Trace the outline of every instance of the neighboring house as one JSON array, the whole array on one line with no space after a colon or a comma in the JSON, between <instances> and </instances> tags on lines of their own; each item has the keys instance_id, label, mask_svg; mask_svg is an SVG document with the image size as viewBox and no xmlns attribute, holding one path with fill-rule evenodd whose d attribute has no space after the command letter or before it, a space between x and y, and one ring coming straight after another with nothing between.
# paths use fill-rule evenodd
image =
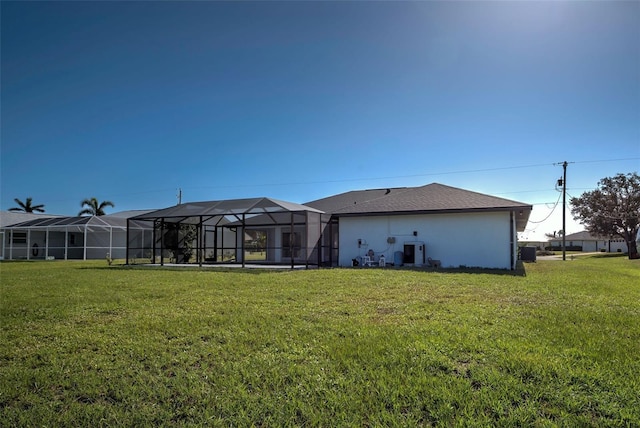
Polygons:
<instances>
[{"instance_id":1,"label":"neighboring house","mask_svg":"<svg viewBox=\"0 0 640 428\"><path fill-rule=\"evenodd\" d=\"M55 215L35 213L29 213L14 211L0 211L0 261L8 257L5 254L5 226L10 226L10 225L36 219L47 219L55 217L61 217ZM16 235L15 239L19 241L23 238L26 239L26 233L23 235Z\"/></svg>"},{"instance_id":2,"label":"neighboring house","mask_svg":"<svg viewBox=\"0 0 640 428\"><path fill-rule=\"evenodd\" d=\"M367 255L371 249L375 258L384 253L387 262L419 266L428 264L429 258L440 261L443 267L473 267L514 269L517 261L517 233L524 230L532 209L532 205L434 183L419 187L379 189L348 192L304 204L330 214L338 222L339 244L339 266L351 266L353 259Z\"/></svg>"},{"instance_id":3,"label":"neighboring house","mask_svg":"<svg viewBox=\"0 0 640 428\"><path fill-rule=\"evenodd\" d=\"M575 249L584 252L622 252L626 253L628 251L626 242L621 238L596 237L585 231L575 233L566 235L565 239L566 249ZM562 236L549 239L547 248L551 247L552 249L557 250L561 249L563 244Z\"/></svg>"},{"instance_id":4,"label":"neighboring house","mask_svg":"<svg viewBox=\"0 0 640 428\"><path fill-rule=\"evenodd\" d=\"M303 205L266 198L188 203L131 218L137 222L148 222L164 232L153 236L154 246L145 249L129 245L129 251L149 251L162 262L173 255L175 261L180 261L179 254L184 252L184 232L174 232L184 225L192 225L196 235L189 246L195 247L195 261L200 264L205 261L246 263L297 264L324 266L352 266L354 260L360 260L372 253L376 262L382 254L388 263L416 266L428 265L430 259L439 260L443 267L473 267L514 269L517 261L517 232L523 232L532 209L531 205L435 183L419 187L379 189L348 192L309 202ZM254 248L259 240L265 256L259 260L249 259L248 248ZM233 258L222 257L223 252L233 252Z\"/></svg>"},{"instance_id":5,"label":"neighboring house","mask_svg":"<svg viewBox=\"0 0 640 428\"><path fill-rule=\"evenodd\" d=\"M67 217L61 216L35 215L19 218L8 218L5 226L5 212L1 213L3 217L2 234L2 250L4 259L65 259L77 259L81 260L94 259L103 259L108 255L113 258L122 258L126 257L127 241L127 219L147 211L126 211L102 216ZM150 240L152 235L150 230L134 223L131 228L129 238L130 242Z\"/></svg>"}]
</instances>

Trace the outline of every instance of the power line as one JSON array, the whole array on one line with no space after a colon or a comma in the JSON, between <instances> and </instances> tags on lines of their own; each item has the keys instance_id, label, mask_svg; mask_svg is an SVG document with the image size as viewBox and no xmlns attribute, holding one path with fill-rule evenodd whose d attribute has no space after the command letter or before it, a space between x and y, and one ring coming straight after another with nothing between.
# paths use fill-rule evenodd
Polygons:
<instances>
[{"instance_id":1,"label":"power line","mask_svg":"<svg viewBox=\"0 0 640 428\"><path fill-rule=\"evenodd\" d=\"M538 224L540 224L549 219L550 217L554 212L559 203L562 194L560 194L559 193L558 198L553 207L551 211L544 219L539 221L535 221L529 220L529 223Z\"/></svg>"},{"instance_id":2,"label":"power line","mask_svg":"<svg viewBox=\"0 0 640 428\"><path fill-rule=\"evenodd\" d=\"M539 163L533 164L475 169L444 171L419 174L402 175L343 179L323 180L291 182L269 183L237 184L209 186L188 187L183 189L193 190L202 189L232 189L260 187L325 184L332 183L343 183L363 181L385 180L450 175L476 173L545 167L558 165L556 163ZM166 188L164 189L157 189L141 190L133 192L114 194L109 197L118 197L175 191L175 188L171 189ZM628 158L587 160L571 162L577 164L616 162L634 160L640 160L640 157L632 157ZM492 193L496 195L527 193L538 192L535 190L527 190L523 191ZM574 190L592 190L587 188L573 189ZM62 199L57 199L52 202L62 202Z\"/></svg>"},{"instance_id":3,"label":"power line","mask_svg":"<svg viewBox=\"0 0 640 428\"><path fill-rule=\"evenodd\" d=\"M341 183L362 181L383 180L436 176L462 174L508 170L533 168L554 166L558 163L541 163L533 164L476 169L446 171L416 174L388 176L343 179L323 180L273 183L223 185L191 187L190 189L204 189L237 188L261 187L282 186L309 184ZM614 162L632 160L640 160L640 157L607 159L570 162L573 163L599 163Z\"/></svg>"}]
</instances>

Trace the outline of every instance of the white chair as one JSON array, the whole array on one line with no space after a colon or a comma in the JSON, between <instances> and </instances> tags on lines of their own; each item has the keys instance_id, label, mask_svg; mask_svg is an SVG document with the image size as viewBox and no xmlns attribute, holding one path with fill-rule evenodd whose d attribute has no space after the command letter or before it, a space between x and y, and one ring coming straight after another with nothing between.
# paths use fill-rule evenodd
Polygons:
<instances>
[{"instance_id":1,"label":"white chair","mask_svg":"<svg viewBox=\"0 0 640 428\"><path fill-rule=\"evenodd\" d=\"M379 258L379 266L381 267L385 267L385 259L384 255L381 255Z\"/></svg>"},{"instance_id":2,"label":"white chair","mask_svg":"<svg viewBox=\"0 0 640 428\"><path fill-rule=\"evenodd\" d=\"M372 265L372 261L371 257L367 256L363 256L362 261L363 259L362 264L363 266L367 266L371 267Z\"/></svg>"}]
</instances>

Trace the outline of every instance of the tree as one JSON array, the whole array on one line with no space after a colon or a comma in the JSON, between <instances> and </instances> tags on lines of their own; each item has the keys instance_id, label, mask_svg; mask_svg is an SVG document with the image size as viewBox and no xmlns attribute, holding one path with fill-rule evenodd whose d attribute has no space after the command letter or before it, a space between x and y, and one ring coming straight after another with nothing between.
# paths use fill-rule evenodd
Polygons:
<instances>
[{"instance_id":1,"label":"tree","mask_svg":"<svg viewBox=\"0 0 640 428\"><path fill-rule=\"evenodd\" d=\"M114 203L110 201L97 202L99 201L94 197L88 199L84 199L81 203L81 207L87 207L80 211L78 215L81 216L86 215L97 216L101 216L106 214L104 210L107 207L115 207Z\"/></svg>"},{"instance_id":2,"label":"tree","mask_svg":"<svg viewBox=\"0 0 640 428\"><path fill-rule=\"evenodd\" d=\"M639 258L637 247L636 236L640 227L640 176L634 172L601 179L598 183L598 188L592 191L586 192L579 197L571 199L571 211L575 219L584 224L590 233L597 236L620 237L625 240L629 253L629 259Z\"/></svg>"},{"instance_id":3,"label":"tree","mask_svg":"<svg viewBox=\"0 0 640 428\"><path fill-rule=\"evenodd\" d=\"M23 212L27 213L31 213L38 212L43 213L45 212L43 204L35 205L32 204L32 197L27 197L24 203L16 197L14 200L19 207L10 208L9 211Z\"/></svg>"}]
</instances>

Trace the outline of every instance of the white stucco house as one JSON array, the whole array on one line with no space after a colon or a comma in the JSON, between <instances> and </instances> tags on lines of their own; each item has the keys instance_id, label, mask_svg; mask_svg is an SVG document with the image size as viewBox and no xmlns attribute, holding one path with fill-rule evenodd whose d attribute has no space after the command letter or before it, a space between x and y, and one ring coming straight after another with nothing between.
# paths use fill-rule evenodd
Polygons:
<instances>
[{"instance_id":1,"label":"white stucco house","mask_svg":"<svg viewBox=\"0 0 640 428\"><path fill-rule=\"evenodd\" d=\"M569 248L580 248L582 252L621 252L626 253L628 250L625 240L619 237L615 238L593 236L587 230L575 233L566 235L565 239L566 247ZM561 249L563 242L561 235L560 237L550 239L548 242L548 247L555 249Z\"/></svg>"},{"instance_id":2,"label":"white stucco house","mask_svg":"<svg viewBox=\"0 0 640 428\"><path fill-rule=\"evenodd\" d=\"M128 254L143 252L161 264L170 257L175 261L188 249L190 263L252 263L347 267L368 262L378 263L383 255L386 265L425 266L435 259L443 267L471 267L515 269L517 260L517 232L523 232L532 209L532 205L435 183L418 187L387 188L352 191L300 204L265 198L187 203L131 218L138 224L145 223L154 231L152 247L128 245ZM260 240L260 258L250 252ZM186 235L190 241L185 245Z\"/></svg>"},{"instance_id":3,"label":"white stucco house","mask_svg":"<svg viewBox=\"0 0 640 428\"><path fill-rule=\"evenodd\" d=\"M387 262L417 266L427 265L430 259L439 260L443 267L473 267L514 269L517 261L517 233L524 230L532 209L531 205L449 186L435 183L419 187L393 188L353 191L306 203L309 206L331 214L332 218L337 219L339 235L339 266L351 266L354 259L362 258L373 252L374 258L384 255Z\"/></svg>"}]
</instances>

